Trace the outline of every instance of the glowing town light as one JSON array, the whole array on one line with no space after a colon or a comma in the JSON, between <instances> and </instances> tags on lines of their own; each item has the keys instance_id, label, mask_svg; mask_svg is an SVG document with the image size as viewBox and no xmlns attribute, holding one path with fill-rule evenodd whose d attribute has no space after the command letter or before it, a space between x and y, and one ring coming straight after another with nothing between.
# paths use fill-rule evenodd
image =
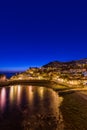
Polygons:
<instances>
[{"instance_id":1,"label":"glowing town light","mask_svg":"<svg viewBox=\"0 0 87 130\"><path fill-rule=\"evenodd\" d=\"M24 78L20 77L17 79L21 80Z\"/></svg>"}]
</instances>

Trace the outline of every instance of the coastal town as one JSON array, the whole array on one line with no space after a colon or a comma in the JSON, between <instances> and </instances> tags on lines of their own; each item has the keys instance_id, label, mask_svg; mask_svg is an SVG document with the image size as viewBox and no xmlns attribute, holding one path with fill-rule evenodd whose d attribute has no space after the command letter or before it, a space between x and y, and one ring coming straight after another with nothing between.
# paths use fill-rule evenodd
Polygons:
<instances>
[{"instance_id":1,"label":"coastal town","mask_svg":"<svg viewBox=\"0 0 87 130\"><path fill-rule=\"evenodd\" d=\"M86 85L87 83L87 59L82 59L82 60L67 62L59 62L57 61L51 62L39 68L35 67L31 67L24 72L16 74L9 79L12 80L49 80L54 81L60 83L71 85Z\"/></svg>"}]
</instances>

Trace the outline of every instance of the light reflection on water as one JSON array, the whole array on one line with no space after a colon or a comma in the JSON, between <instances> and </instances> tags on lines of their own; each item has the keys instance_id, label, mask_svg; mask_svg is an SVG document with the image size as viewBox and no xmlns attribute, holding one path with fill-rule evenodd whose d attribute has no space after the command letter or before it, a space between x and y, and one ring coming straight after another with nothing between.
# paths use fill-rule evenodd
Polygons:
<instances>
[{"instance_id":1,"label":"light reflection on water","mask_svg":"<svg viewBox=\"0 0 87 130\"><path fill-rule=\"evenodd\" d=\"M3 110L6 104L6 89L4 88L1 89L0 100L0 107L3 112Z\"/></svg>"},{"instance_id":2,"label":"light reflection on water","mask_svg":"<svg viewBox=\"0 0 87 130\"><path fill-rule=\"evenodd\" d=\"M14 91L13 87L14 86L10 87L10 103L11 105L14 99Z\"/></svg>"},{"instance_id":3,"label":"light reflection on water","mask_svg":"<svg viewBox=\"0 0 87 130\"><path fill-rule=\"evenodd\" d=\"M29 86L17 85L15 86L11 86L7 88L0 88L0 117L4 114L5 116L6 117L2 119L0 118L0 123L1 122L7 123L6 122L5 120L11 121L9 122L14 125L14 120L16 120L16 125L17 125L22 129L21 122L26 121L27 123L30 122L32 122L32 120L36 122L37 121L36 117L40 118L36 115L43 115L43 119L41 117L41 121L42 121L44 125L44 130L46 126L48 128L44 122L45 122L44 116L52 115L51 119L53 117L55 117L58 121L60 117L59 109L58 109L60 105L60 99L57 93L50 89L44 88L45 87ZM12 130L16 129L15 127L13 128L11 127ZM26 126L26 122L25 125L23 126ZM33 126L32 126L30 127L35 127ZM52 129L50 130L55 130L53 129ZM29 123L31 124L33 123ZM33 130L33 128L31 129ZM8 115L10 116L7 116Z\"/></svg>"},{"instance_id":4,"label":"light reflection on water","mask_svg":"<svg viewBox=\"0 0 87 130\"><path fill-rule=\"evenodd\" d=\"M30 105L34 104L33 103L33 98L34 94L33 93L33 89L31 85L30 87L28 87L27 97L29 100Z\"/></svg>"}]
</instances>

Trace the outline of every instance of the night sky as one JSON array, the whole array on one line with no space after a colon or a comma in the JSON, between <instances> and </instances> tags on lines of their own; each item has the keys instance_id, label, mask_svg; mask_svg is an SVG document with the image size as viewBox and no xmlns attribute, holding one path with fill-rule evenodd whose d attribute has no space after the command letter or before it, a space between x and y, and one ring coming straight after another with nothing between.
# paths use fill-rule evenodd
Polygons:
<instances>
[{"instance_id":1,"label":"night sky","mask_svg":"<svg viewBox=\"0 0 87 130\"><path fill-rule=\"evenodd\" d=\"M22 1L17 0L5 1L3 0L3 3L0 3L0 70L24 70L29 67L32 66L38 66L38 67L51 61L57 60L60 61L67 61L85 58L87 58L87 5L84 1L78 0L80 1L68 0L59 0L55 1L55 0L50 1L40 0L41 1L35 0L26 0Z\"/></svg>"}]
</instances>

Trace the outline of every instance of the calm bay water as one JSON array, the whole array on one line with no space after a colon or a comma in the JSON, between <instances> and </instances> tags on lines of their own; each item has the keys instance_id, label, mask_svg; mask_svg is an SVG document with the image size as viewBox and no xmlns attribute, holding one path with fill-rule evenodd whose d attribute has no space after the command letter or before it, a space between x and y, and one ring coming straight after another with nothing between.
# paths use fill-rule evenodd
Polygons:
<instances>
[{"instance_id":1,"label":"calm bay water","mask_svg":"<svg viewBox=\"0 0 87 130\"><path fill-rule=\"evenodd\" d=\"M62 130L64 126L60 125L62 121L62 117L60 111L59 112L60 100L58 94L51 89L45 88L44 87L30 86L17 85L15 86L10 86L6 88L5 87L1 88L0 89L0 130L49 130L47 129L54 130Z\"/></svg>"}]
</instances>

